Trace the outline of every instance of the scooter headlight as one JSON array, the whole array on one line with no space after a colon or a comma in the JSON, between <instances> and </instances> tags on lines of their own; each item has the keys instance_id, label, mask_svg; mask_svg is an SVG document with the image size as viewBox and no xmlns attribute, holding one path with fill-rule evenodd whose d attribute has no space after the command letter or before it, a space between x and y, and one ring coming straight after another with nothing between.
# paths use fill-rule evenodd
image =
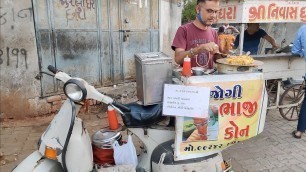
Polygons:
<instances>
[{"instance_id":1,"label":"scooter headlight","mask_svg":"<svg viewBox=\"0 0 306 172\"><path fill-rule=\"evenodd\" d=\"M79 102L85 99L87 94L87 93L86 89L84 85L81 81L74 79L69 79L64 85L64 92L67 97L73 101L78 102Z\"/></svg>"}]
</instances>

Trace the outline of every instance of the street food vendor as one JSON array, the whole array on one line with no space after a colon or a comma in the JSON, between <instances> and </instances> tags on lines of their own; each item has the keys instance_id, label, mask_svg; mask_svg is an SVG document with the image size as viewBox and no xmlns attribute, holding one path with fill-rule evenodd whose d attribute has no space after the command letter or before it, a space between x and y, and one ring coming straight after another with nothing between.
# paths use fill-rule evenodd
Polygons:
<instances>
[{"instance_id":1,"label":"street food vendor","mask_svg":"<svg viewBox=\"0 0 306 172\"><path fill-rule=\"evenodd\" d=\"M219 51L219 41L217 32L210 26L216 21L217 15L220 9L219 4L219 0L197 0L196 11L196 19L192 22L186 24L179 27L174 38L171 48L175 51L175 63L182 65L185 57L187 56L191 58L191 67L199 66L209 69L213 68L214 54Z\"/></svg>"},{"instance_id":2,"label":"street food vendor","mask_svg":"<svg viewBox=\"0 0 306 172\"><path fill-rule=\"evenodd\" d=\"M248 51L253 55L257 54L258 50L258 48L261 38L263 38L269 42L272 46L272 49L277 49L279 46L276 44L275 39L270 36L262 29L260 27L259 23L249 23L247 24L248 28L244 31L244 35L243 50L244 52L248 52ZM237 48L238 48L239 45L240 35L237 35L237 36L234 43L234 47Z\"/></svg>"}]
</instances>

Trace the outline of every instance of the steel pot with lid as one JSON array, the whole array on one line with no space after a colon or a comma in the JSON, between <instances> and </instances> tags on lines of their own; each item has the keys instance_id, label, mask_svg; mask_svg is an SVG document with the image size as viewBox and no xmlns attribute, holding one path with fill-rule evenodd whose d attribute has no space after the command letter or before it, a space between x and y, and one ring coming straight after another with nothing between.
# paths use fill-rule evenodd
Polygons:
<instances>
[{"instance_id":1,"label":"steel pot with lid","mask_svg":"<svg viewBox=\"0 0 306 172\"><path fill-rule=\"evenodd\" d=\"M116 141L118 141L120 145L122 137L122 136L120 132L105 130L100 130L94 134L92 140L93 143L96 147L106 149L112 149L112 144Z\"/></svg>"}]
</instances>

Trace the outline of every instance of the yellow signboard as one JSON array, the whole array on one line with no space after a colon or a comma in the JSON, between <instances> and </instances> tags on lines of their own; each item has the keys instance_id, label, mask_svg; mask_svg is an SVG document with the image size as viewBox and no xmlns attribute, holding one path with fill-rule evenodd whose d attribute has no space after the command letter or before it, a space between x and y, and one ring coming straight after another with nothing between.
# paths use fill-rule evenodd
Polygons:
<instances>
[{"instance_id":1,"label":"yellow signboard","mask_svg":"<svg viewBox=\"0 0 306 172\"><path fill-rule=\"evenodd\" d=\"M246 76L241 75L223 75L228 78L225 81L221 76L212 77L203 82L188 83L187 85L210 87L210 105L209 111L208 118L199 118L177 117L176 130L176 138L175 159L180 160L205 156L218 152L233 144L250 138L255 136L261 132L265 121L265 111L266 107L264 83L263 76L260 74L250 74Z\"/></svg>"}]
</instances>

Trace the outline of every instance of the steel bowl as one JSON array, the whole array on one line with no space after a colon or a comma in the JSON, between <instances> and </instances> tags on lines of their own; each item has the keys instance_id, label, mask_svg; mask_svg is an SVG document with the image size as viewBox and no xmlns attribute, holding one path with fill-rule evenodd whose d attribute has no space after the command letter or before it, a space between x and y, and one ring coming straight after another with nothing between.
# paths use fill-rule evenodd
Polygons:
<instances>
[{"instance_id":1,"label":"steel bowl","mask_svg":"<svg viewBox=\"0 0 306 172\"><path fill-rule=\"evenodd\" d=\"M200 76L204 75L205 71L205 69L201 67L192 67L192 72L194 76Z\"/></svg>"}]
</instances>

